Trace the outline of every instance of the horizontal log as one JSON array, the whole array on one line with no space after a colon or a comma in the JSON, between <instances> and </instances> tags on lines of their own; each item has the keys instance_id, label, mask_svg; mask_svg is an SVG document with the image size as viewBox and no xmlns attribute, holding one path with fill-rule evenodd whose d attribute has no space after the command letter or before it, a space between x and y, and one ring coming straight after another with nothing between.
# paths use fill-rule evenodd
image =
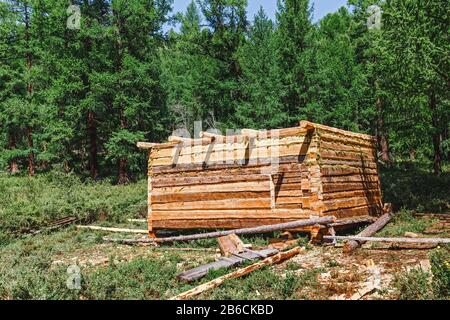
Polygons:
<instances>
[{"instance_id":1,"label":"horizontal log","mask_svg":"<svg viewBox=\"0 0 450 320\"><path fill-rule=\"evenodd\" d=\"M401 237L397 238L373 237L353 236L325 236L322 238L329 240L348 240L368 242L368 241L373 242L381 242L404 243L437 243L446 244L450 243L450 238L405 238Z\"/></svg>"},{"instance_id":2,"label":"horizontal log","mask_svg":"<svg viewBox=\"0 0 450 320\"><path fill-rule=\"evenodd\" d=\"M270 185L268 177L266 181L252 182L244 182L228 183L209 185L200 185L180 187L175 187L153 188L153 195L183 194L205 192L203 193L224 192L242 192L247 191L251 192L264 191L269 191Z\"/></svg>"},{"instance_id":3,"label":"horizontal log","mask_svg":"<svg viewBox=\"0 0 450 320\"><path fill-rule=\"evenodd\" d=\"M390 212L386 212L385 214L380 217L373 223L356 235L358 237L370 237L380 230L386 225L387 225L392 218L392 213ZM362 242L353 239L345 244L344 248L344 252L347 253L354 251L356 249L361 246Z\"/></svg>"},{"instance_id":4,"label":"horizontal log","mask_svg":"<svg viewBox=\"0 0 450 320\"><path fill-rule=\"evenodd\" d=\"M234 169L238 168L259 167L270 167L270 165L275 163L282 164L294 164L303 162L305 160L305 156L299 155L301 156L291 156L276 158L277 159L269 158L260 158L256 161L248 162L242 161L238 161L231 163L217 163L208 165L208 164L193 163L189 164L170 165L164 166L158 166L152 167L152 173L170 173L179 172L198 171L213 170Z\"/></svg>"},{"instance_id":5,"label":"horizontal log","mask_svg":"<svg viewBox=\"0 0 450 320\"><path fill-rule=\"evenodd\" d=\"M301 128L310 129L318 129L335 134L341 135L345 137L350 137L355 138L374 143L376 142L376 137L370 135L359 133L357 133L332 127L314 123L309 121L303 120L299 122L299 124Z\"/></svg>"},{"instance_id":6,"label":"horizontal log","mask_svg":"<svg viewBox=\"0 0 450 320\"><path fill-rule=\"evenodd\" d=\"M341 208L336 210L332 210L325 212L321 214L325 216L332 215L338 218L338 219L342 219L359 216L377 215L381 213L382 211L381 207L381 203L379 204L371 204L357 207L349 208Z\"/></svg>"},{"instance_id":7,"label":"horizontal log","mask_svg":"<svg viewBox=\"0 0 450 320\"><path fill-rule=\"evenodd\" d=\"M268 191L250 192L252 191L245 191L243 192L223 192L203 193L205 192L182 194L151 195L152 204L157 204L179 202L187 202L209 200L223 200L227 199L231 201L234 199L249 199L270 198L270 192Z\"/></svg>"},{"instance_id":8,"label":"horizontal log","mask_svg":"<svg viewBox=\"0 0 450 320\"><path fill-rule=\"evenodd\" d=\"M219 219L272 219L301 219L308 218L311 213L311 210L296 209L297 210L287 209L281 209L277 208L273 209L268 208L255 209L247 208L231 209L189 210L178 208L178 210L164 211L153 209L151 218L153 222L161 220L186 220Z\"/></svg>"},{"instance_id":9,"label":"horizontal log","mask_svg":"<svg viewBox=\"0 0 450 320\"><path fill-rule=\"evenodd\" d=\"M79 226L75 226L79 229L87 229L91 230L102 231L118 233L131 233L144 234L148 234L148 230L136 229L116 228L105 227L93 226L87 226L77 225Z\"/></svg>"},{"instance_id":10,"label":"horizontal log","mask_svg":"<svg viewBox=\"0 0 450 320\"><path fill-rule=\"evenodd\" d=\"M357 174L368 175L377 175L378 173L376 169L371 169L356 167L334 166L324 166L322 167L321 168L321 172L322 176L345 176Z\"/></svg>"},{"instance_id":11,"label":"horizontal log","mask_svg":"<svg viewBox=\"0 0 450 320\"><path fill-rule=\"evenodd\" d=\"M377 188L373 188L375 189L364 189L360 190L348 191L329 193L324 193L322 196L324 201L331 200L336 200L352 198L359 197L374 198L379 198L381 197L381 193L379 189Z\"/></svg>"},{"instance_id":12,"label":"horizontal log","mask_svg":"<svg viewBox=\"0 0 450 320\"><path fill-rule=\"evenodd\" d=\"M378 189L379 187L379 183L377 182L371 182L367 183L363 182L354 183L356 182L342 183L331 183L323 182L323 187L322 185L323 191L324 193L341 192L345 191L362 190Z\"/></svg>"},{"instance_id":13,"label":"horizontal log","mask_svg":"<svg viewBox=\"0 0 450 320\"><path fill-rule=\"evenodd\" d=\"M250 199L235 199L213 200L209 200L186 202L178 202L159 204L152 204L152 211L183 210L209 210L232 209L269 209L271 204L271 200L268 196L268 198Z\"/></svg>"},{"instance_id":14,"label":"horizontal log","mask_svg":"<svg viewBox=\"0 0 450 320\"><path fill-rule=\"evenodd\" d=\"M190 241L204 239L216 238L224 236L231 234L241 235L248 234L257 234L268 233L281 230L286 230L293 229L301 227L310 226L318 224L326 224L335 222L335 217L323 217L319 218L309 219L295 221L272 225L268 225L256 227L221 231L191 235L162 238L157 238L152 241L159 242L167 242L186 241Z\"/></svg>"},{"instance_id":15,"label":"horizontal log","mask_svg":"<svg viewBox=\"0 0 450 320\"><path fill-rule=\"evenodd\" d=\"M369 162L357 160L335 159L326 159L320 158L319 162L321 166L332 166L351 167L356 168L373 169L377 169L377 163L375 162Z\"/></svg>"},{"instance_id":16,"label":"horizontal log","mask_svg":"<svg viewBox=\"0 0 450 320\"><path fill-rule=\"evenodd\" d=\"M379 181L378 176L376 175L348 175L346 176L326 176L321 178L322 182L333 183L352 182L373 183L378 183Z\"/></svg>"}]
</instances>

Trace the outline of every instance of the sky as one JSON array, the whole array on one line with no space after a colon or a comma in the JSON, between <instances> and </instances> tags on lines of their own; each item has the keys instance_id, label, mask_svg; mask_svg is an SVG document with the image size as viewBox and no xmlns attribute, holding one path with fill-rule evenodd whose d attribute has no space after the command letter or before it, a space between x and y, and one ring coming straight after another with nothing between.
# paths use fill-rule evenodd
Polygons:
<instances>
[{"instance_id":1,"label":"sky","mask_svg":"<svg viewBox=\"0 0 450 320\"><path fill-rule=\"evenodd\" d=\"M334 12L339 8L346 5L347 0L314 0L310 2L312 2L314 6L314 12L313 21L316 22L329 13ZM249 20L253 20L254 15L255 15L262 5L264 9L269 18L275 21L275 14L277 6L277 0L248 0L248 7L247 12ZM189 4L192 0L174 0L174 12L184 12Z\"/></svg>"}]
</instances>

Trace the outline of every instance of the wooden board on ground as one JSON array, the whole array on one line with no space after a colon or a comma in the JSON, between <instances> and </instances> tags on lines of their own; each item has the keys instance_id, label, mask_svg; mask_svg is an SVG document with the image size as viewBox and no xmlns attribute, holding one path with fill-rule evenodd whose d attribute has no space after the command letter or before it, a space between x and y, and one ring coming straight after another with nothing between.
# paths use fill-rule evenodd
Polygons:
<instances>
[{"instance_id":1,"label":"wooden board on ground","mask_svg":"<svg viewBox=\"0 0 450 320\"><path fill-rule=\"evenodd\" d=\"M262 258L266 258L273 255L278 253L278 250L272 249L266 249L259 251L254 251L248 250L244 252L240 253L236 253L229 257L224 257L215 262L200 266L182 273L177 277L181 280L189 282L200 279L208 274L209 270L214 270L231 267L236 265L241 264L245 261L258 259Z\"/></svg>"},{"instance_id":2,"label":"wooden board on ground","mask_svg":"<svg viewBox=\"0 0 450 320\"><path fill-rule=\"evenodd\" d=\"M229 279L239 278L263 267L269 265L282 262L293 257L301 252L302 250L299 246L293 249L286 252L282 252L251 265L237 270L233 272L220 277L189 290L169 299L172 300L184 300L189 299L202 293L206 291L214 288L219 286Z\"/></svg>"}]
</instances>

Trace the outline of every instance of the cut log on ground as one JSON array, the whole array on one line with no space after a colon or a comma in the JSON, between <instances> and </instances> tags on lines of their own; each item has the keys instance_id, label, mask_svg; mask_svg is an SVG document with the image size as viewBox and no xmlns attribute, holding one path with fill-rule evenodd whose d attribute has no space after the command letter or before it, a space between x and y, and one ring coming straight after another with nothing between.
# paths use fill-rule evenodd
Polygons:
<instances>
[{"instance_id":1,"label":"cut log on ground","mask_svg":"<svg viewBox=\"0 0 450 320\"><path fill-rule=\"evenodd\" d=\"M87 229L92 230L103 231L119 233L131 233L144 234L148 234L148 230L138 229L115 228L106 227L92 226L82 226L80 225L76 227L79 229Z\"/></svg>"},{"instance_id":2,"label":"cut log on ground","mask_svg":"<svg viewBox=\"0 0 450 320\"><path fill-rule=\"evenodd\" d=\"M184 300L189 299L202 293L208 290L215 288L219 286L229 279L239 278L265 266L271 265L277 263L287 260L300 253L302 250L299 246L289 251L280 253L244 268L239 269L233 272L220 277L182 293L170 299L171 300Z\"/></svg>"},{"instance_id":3,"label":"cut log on ground","mask_svg":"<svg viewBox=\"0 0 450 320\"><path fill-rule=\"evenodd\" d=\"M361 232L356 236L359 237L369 237L373 235L380 230L391 220L392 216L391 212L387 212L376 221ZM346 243L343 250L345 253L349 253L360 247L363 242L356 240L351 240Z\"/></svg>"},{"instance_id":4,"label":"cut log on ground","mask_svg":"<svg viewBox=\"0 0 450 320\"><path fill-rule=\"evenodd\" d=\"M396 238L374 237L352 236L324 236L324 239L332 240L332 239L353 241L362 242L372 241L373 242L381 242L404 243L434 243L441 244L439 243L445 244L450 243L450 238L400 238L402 237Z\"/></svg>"},{"instance_id":5,"label":"cut log on ground","mask_svg":"<svg viewBox=\"0 0 450 320\"><path fill-rule=\"evenodd\" d=\"M191 282L199 279L207 275L210 270L215 270L223 268L227 268L241 264L246 261L264 258L277 254L279 250L269 249L258 251L253 251L249 250L229 257L224 257L215 262L200 266L182 273L178 277L179 279L184 281Z\"/></svg>"},{"instance_id":6,"label":"cut log on ground","mask_svg":"<svg viewBox=\"0 0 450 320\"><path fill-rule=\"evenodd\" d=\"M327 225L336 221L335 216L330 216L324 217L310 219L306 219L290 222L278 224L262 226L257 227L213 232L190 235L161 238L141 239L118 239L113 242L120 242L124 244L145 243L163 243L180 241L181 242L205 239L216 238L232 234L240 235L249 234L257 234L268 233L281 230L289 230L307 226L311 226L319 224ZM105 241L112 241L111 238Z\"/></svg>"}]
</instances>

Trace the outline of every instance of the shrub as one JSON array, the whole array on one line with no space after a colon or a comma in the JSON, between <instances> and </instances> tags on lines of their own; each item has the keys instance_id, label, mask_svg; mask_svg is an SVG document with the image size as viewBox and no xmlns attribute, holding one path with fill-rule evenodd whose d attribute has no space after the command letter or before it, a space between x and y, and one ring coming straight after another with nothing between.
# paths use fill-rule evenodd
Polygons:
<instances>
[{"instance_id":1,"label":"shrub","mask_svg":"<svg viewBox=\"0 0 450 320\"><path fill-rule=\"evenodd\" d=\"M431 271L433 275L432 280L432 288L434 295L436 299L450 299L450 257L449 252L445 249L435 249L430 254Z\"/></svg>"},{"instance_id":2,"label":"shrub","mask_svg":"<svg viewBox=\"0 0 450 320\"><path fill-rule=\"evenodd\" d=\"M401 300L426 300L434 298L430 289L430 278L429 274L419 269L412 269L409 271L397 274L394 280L394 286L397 291L398 297Z\"/></svg>"}]
</instances>

